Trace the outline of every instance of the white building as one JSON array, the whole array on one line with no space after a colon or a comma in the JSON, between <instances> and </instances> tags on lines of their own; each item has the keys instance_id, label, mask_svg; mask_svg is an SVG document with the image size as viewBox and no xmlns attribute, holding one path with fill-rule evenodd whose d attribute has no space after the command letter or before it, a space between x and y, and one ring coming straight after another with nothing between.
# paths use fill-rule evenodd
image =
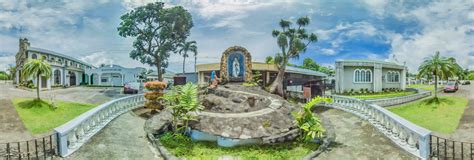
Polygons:
<instances>
[{"instance_id":1,"label":"white building","mask_svg":"<svg viewBox=\"0 0 474 160\"><path fill-rule=\"evenodd\" d=\"M40 59L42 58L50 64L52 71L51 77L46 77L42 76L39 80L40 85L39 88L42 89L50 89L55 86L77 86L87 81L87 76L84 76L84 70L94 68L94 66L73 57L56 52L44 49L38 48L30 47L30 44L26 38L24 38L19 40L19 50L15 57L16 57L16 65L17 69L16 76L16 84L20 84L25 82L32 81L36 87L36 78L30 77L22 77L21 73L23 65L30 59Z\"/></svg>"},{"instance_id":2,"label":"white building","mask_svg":"<svg viewBox=\"0 0 474 160\"><path fill-rule=\"evenodd\" d=\"M85 76L89 76L87 84L91 85L114 86L122 86L127 83L134 82L140 82L140 74L146 70L143 68L138 67L134 68L127 68L117 65L102 65L98 68L94 69L86 69L85 72Z\"/></svg>"}]
</instances>

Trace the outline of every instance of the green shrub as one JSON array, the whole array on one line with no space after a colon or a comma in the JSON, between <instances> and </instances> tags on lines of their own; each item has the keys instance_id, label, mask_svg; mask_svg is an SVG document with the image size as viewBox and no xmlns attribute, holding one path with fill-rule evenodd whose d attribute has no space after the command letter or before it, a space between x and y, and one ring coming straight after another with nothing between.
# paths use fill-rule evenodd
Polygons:
<instances>
[{"instance_id":1,"label":"green shrub","mask_svg":"<svg viewBox=\"0 0 474 160\"><path fill-rule=\"evenodd\" d=\"M181 157L180 156L186 155L187 152L193 148L193 143L191 139L189 137L182 134L177 133L167 132L160 137L160 142L165 146L168 148L173 149L175 152L175 156Z\"/></svg>"},{"instance_id":2,"label":"green shrub","mask_svg":"<svg viewBox=\"0 0 474 160\"><path fill-rule=\"evenodd\" d=\"M318 117L315 116L311 109L314 105L319 104L317 103L325 102L329 103L333 100L329 98L323 98L318 96L314 98L309 102L302 106L302 110L298 112L291 112L294 117L297 123L297 125L301 131L302 137L301 135L300 140L307 141L305 142L310 141L318 137L322 137L322 136L325 131Z\"/></svg>"},{"instance_id":3,"label":"green shrub","mask_svg":"<svg viewBox=\"0 0 474 160\"><path fill-rule=\"evenodd\" d=\"M171 108L172 112L173 120L173 129L176 131L183 131L187 128L189 120L195 120L196 117L187 113L201 110L204 107L200 103L198 97L198 86L190 82L181 86L175 86L162 97L159 99L164 99L167 106ZM185 125L180 128L178 128L178 123L182 123Z\"/></svg>"}]
</instances>

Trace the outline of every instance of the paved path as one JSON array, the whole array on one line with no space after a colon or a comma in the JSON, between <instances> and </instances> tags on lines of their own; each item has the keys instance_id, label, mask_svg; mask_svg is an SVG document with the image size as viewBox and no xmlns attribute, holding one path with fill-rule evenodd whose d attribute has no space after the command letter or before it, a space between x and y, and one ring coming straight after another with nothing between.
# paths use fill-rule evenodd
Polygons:
<instances>
[{"instance_id":1,"label":"paved path","mask_svg":"<svg viewBox=\"0 0 474 160\"><path fill-rule=\"evenodd\" d=\"M20 141L33 138L31 134L27 131L26 127L23 124L18 114L11 101L5 99L1 99L0 102L0 143L16 141Z\"/></svg>"},{"instance_id":2,"label":"paved path","mask_svg":"<svg viewBox=\"0 0 474 160\"><path fill-rule=\"evenodd\" d=\"M324 111L318 111L320 116L329 120L335 129L336 137L336 144L332 147L330 151L324 153L317 157L317 159L391 159L416 159L414 156L400 148L382 134L368 122L361 119L349 113L335 109L329 109Z\"/></svg>"},{"instance_id":3,"label":"paved path","mask_svg":"<svg viewBox=\"0 0 474 160\"><path fill-rule=\"evenodd\" d=\"M85 144L81 148L65 159L69 159L73 160L80 159L111 159L118 160L122 159L131 160L129 159L145 160L162 159L159 153L149 142L146 137L146 134L144 130L144 126L145 120L137 116L132 112L128 112L118 117L107 125L107 126L94 136Z\"/></svg>"},{"instance_id":4,"label":"paved path","mask_svg":"<svg viewBox=\"0 0 474 160\"><path fill-rule=\"evenodd\" d=\"M457 141L468 142L474 143L474 84L470 84L472 85L462 85L458 86L460 87L458 91L454 93L441 93L440 96L454 96L463 97L468 99L468 105L464 112L463 117L462 117L458 126L454 133L453 133L449 135L436 133L439 136L455 140Z\"/></svg>"}]
</instances>

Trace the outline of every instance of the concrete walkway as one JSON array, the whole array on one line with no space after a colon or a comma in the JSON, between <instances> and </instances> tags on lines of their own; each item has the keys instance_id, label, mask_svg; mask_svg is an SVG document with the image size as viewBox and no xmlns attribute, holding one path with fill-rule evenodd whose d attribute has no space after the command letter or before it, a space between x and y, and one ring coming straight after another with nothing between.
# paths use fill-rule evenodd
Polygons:
<instances>
[{"instance_id":1,"label":"concrete walkway","mask_svg":"<svg viewBox=\"0 0 474 160\"><path fill-rule=\"evenodd\" d=\"M18 114L11 101L6 99L1 99L0 102L0 143L3 143L15 141L20 141L33 138L32 136L26 128L20 118Z\"/></svg>"},{"instance_id":2,"label":"concrete walkway","mask_svg":"<svg viewBox=\"0 0 474 160\"><path fill-rule=\"evenodd\" d=\"M458 91L454 93L441 93L440 96L454 96L463 97L468 99L468 104L461 119L457 128L452 134L448 134L434 133L438 136L439 136L453 140L457 141L474 143L474 84L470 84L472 85L460 85Z\"/></svg>"},{"instance_id":3,"label":"concrete walkway","mask_svg":"<svg viewBox=\"0 0 474 160\"><path fill-rule=\"evenodd\" d=\"M101 159L128 160L132 159L143 160L162 159L158 151L148 141L145 134L144 127L145 120L137 116L132 112L128 112L118 117L107 125L104 129L94 136L85 144L81 148L65 159L69 159L73 160L80 159Z\"/></svg>"},{"instance_id":4,"label":"concrete walkway","mask_svg":"<svg viewBox=\"0 0 474 160\"><path fill-rule=\"evenodd\" d=\"M399 159L416 159L416 158L396 145L373 127L370 123L359 118L349 113L335 109L329 109L321 109L317 111L320 116L329 120L335 130L336 136L336 141L334 146L332 146L330 151L324 153L317 157L317 159L388 159L392 160Z\"/></svg>"}]
</instances>

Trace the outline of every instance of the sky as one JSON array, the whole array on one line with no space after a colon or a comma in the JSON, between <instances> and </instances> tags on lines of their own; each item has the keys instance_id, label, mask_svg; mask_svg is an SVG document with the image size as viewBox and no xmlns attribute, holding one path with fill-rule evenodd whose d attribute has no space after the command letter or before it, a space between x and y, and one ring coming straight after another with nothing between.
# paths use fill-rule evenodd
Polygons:
<instances>
[{"instance_id":1,"label":"sky","mask_svg":"<svg viewBox=\"0 0 474 160\"><path fill-rule=\"evenodd\" d=\"M279 29L278 22L282 19L296 20L298 17L307 16L312 20L306 29L318 36L318 41L310 45L305 53L302 53L299 59L292 59L291 63L301 65L304 58L308 57L325 66L333 66L337 59L365 59L389 61L405 64L412 73L416 72L418 65L426 58L439 51L442 56L454 57L462 67L474 70L474 2L470 0L431 1L389 0L270 0L164 0L167 7L181 5L191 13L194 25L188 39L197 41L198 50L197 63L218 63L224 50L235 45L244 46L252 55L253 61L264 61L265 57L275 55L279 50L275 39L271 35L272 30ZM154 68L129 58L133 38L121 38L117 32L121 16L134 8L158 0L4 0L0 0L0 72L15 63L15 55L18 51L18 37L25 37L29 39L31 46L51 50L72 56L97 66L101 64L117 64L126 67L141 67ZM173 54L169 59L169 71L182 72L182 57ZM194 57L190 57L186 64L186 71L194 71Z\"/></svg>"}]
</instances>

